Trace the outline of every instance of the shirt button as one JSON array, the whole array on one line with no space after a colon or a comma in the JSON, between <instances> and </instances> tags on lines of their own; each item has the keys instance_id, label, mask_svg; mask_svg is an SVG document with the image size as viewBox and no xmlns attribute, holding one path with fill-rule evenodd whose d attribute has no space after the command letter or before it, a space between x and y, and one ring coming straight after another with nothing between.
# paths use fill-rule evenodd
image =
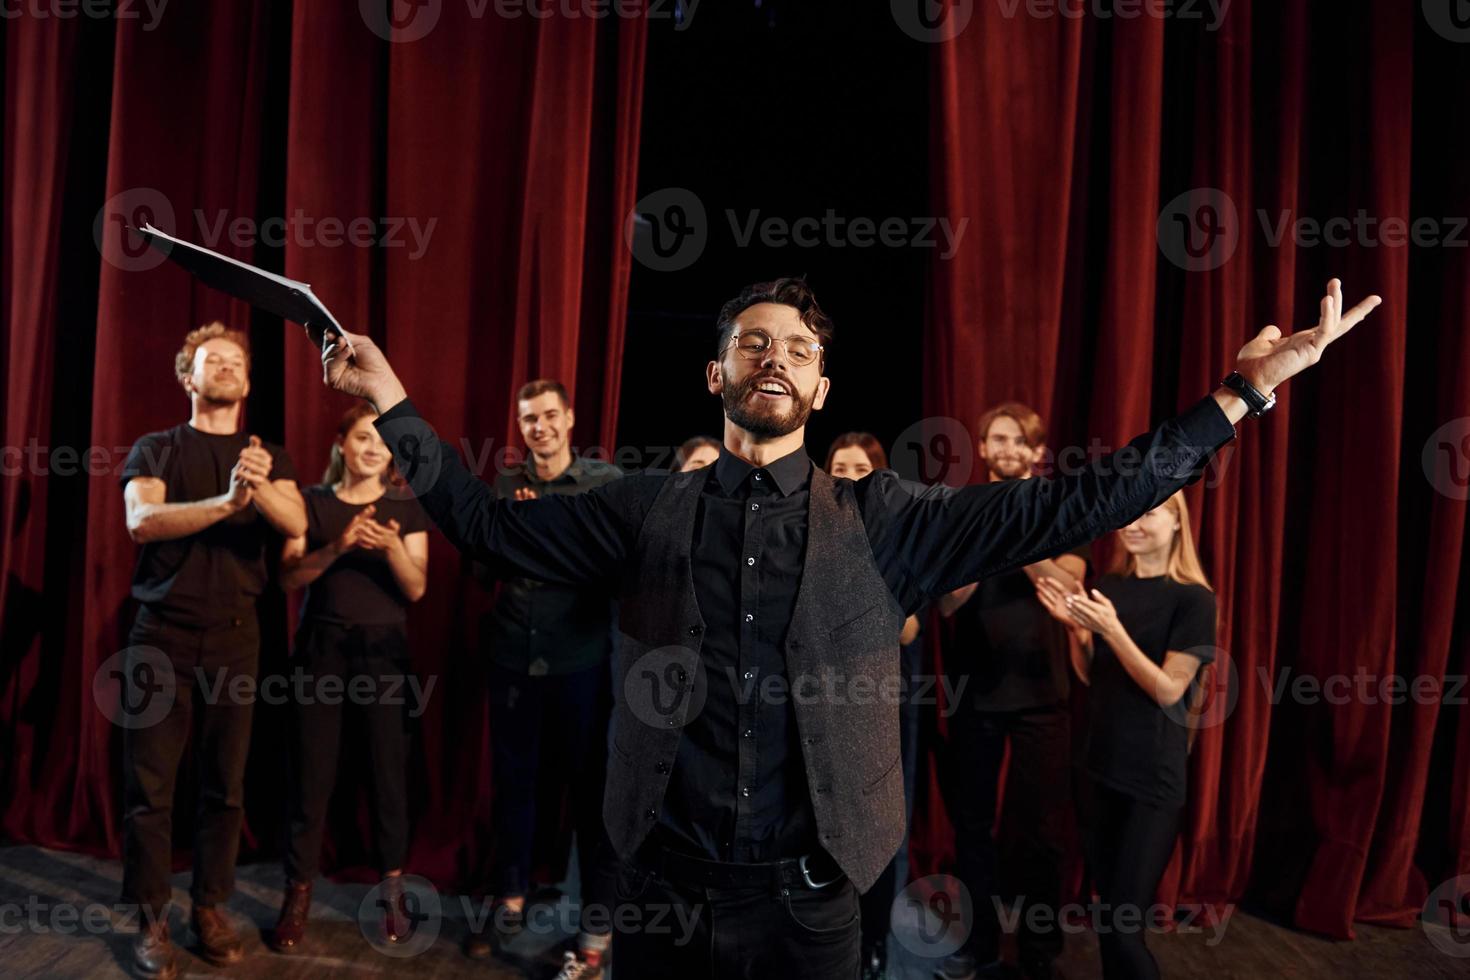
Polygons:
<instances>
[{"instance_id":1,"label":"shirt button","mask_svg":"<svg viewBox=\"0 0 1470 980\"><path fill-rule=\"evenodd\" d=\"M760 508L758 503L752 503L750 509L753 511L758 511Z\"/></svg>"},{"instance_id":2,"label":"shirt button","mask_svg":"<svg viewBox=\"0 0 1470 980\"><path fill-rule=\"evenodd\" d=\"M757 481L761 481L763 478L763 474L760 472L756 472L754 475L754 479Z\"/></svg>"},{"instance_id":3,"label":"shirt button","mask_svg":"<svg viewBox=\"0 0 1470 980\"><path fill-rule=\"evenodd\" d=\"M660 774L667 774L670 769L668 763L662 762L656 763L656 772Z\"/></svg>"},{"instance_id":4,"label":"shirt button","mask_svg":"<svg viewBox=\"0 0 1470 980\"><path fill-rule=\"evenodd\" d=\"M752 622L754 618L752 614L746 612L744 619L746 623Z\"/></svg>"},{"instance_id":5,"label":"shirt button","mask_svg":"<svg viewBox=\"0 0 1470 980\"><path fill-rule=\"evenodd\" d=\"M689 635L699 635L702 631L702 626L697 624L689 626L688 631Z\"/></svg>"},{"instance_id":6,"label":"shirt button","mask_svg":"<svg viewBox=\"0 0 1470 980\"><path fill-rule=\"evenodd\" d=\"M743 674L744 679L749 680L754 678L755 674L754 670L748 670Z\"/></svg>"},{"instance_id":7,"label":"shirt button","mask_svg":"<svg viewBox=\"0 0 1470 980\"><path fill-rule=\"evenodd\" d=\"M746 729L743 734L745 738L752 738L754 735L753 729Z\"/></svg>"},{"instance_id":8,"label":"shirt button","mask_svg":"<svg viewBox=\"0 0 1470 980\"><path fill-rule=\"evenodd\" d=\"M755 563L755 557L748 557L746 560L748 566L753 566Z\"/></svg>"},{"instance_id":9,"label":"shirt button","mask_svg":"<svg viewBox=\"0 0 1470 980\"><path fill-rule=\"evenodd\" d=\"M646 818L651 819L656 819L657 815L657 811L653 809L648 809L645 813Z\"/></svg>"},{"instance_id":10,"label":"shirt button","mask_svg":"<svg viewBox=\"0 0 1470 980\"><path fill-rule=\"evenodd\" d=\"M743 787L741 790L742 797L748 798L750 795L750 791L749 787Z\"/></svg>"}]
</instances>

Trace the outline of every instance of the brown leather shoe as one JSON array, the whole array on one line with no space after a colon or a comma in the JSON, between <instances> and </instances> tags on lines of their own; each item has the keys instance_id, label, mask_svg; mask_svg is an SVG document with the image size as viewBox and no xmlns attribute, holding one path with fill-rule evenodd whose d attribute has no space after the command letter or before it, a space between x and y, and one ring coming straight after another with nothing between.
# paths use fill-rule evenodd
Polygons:
<instances>
[{"instance_id":1,"label":"brown leather shoe","mask_svg":"<svg viewBox=\"0 0 1470 980\"><path fill-rule=\"evenodd\" d=\"M196 950L205 960L216 966L226 966L236 964L244 958L243 944L223 914L214 906L194 906L191 918L191 924L197 941Z\"/></svg>"},{"instance_id":2,"label":"brown leather shoe","mask_svg":"<svg viewBox=\"0 0 1470 980\"><path fill-rule=\"evenodd\" d=\"M134 970L138 975L153 980L173 980L179 975L175 948L170 939L168 923L165 917L154 923L142 922L133 944Z\"/></svg>"},{"instance_id":3,"label":"brown leather shoe","mask_svg":"<svg viewBox=\"0 0 1470 980\"><path fill-rule=\"evenodd\" d=\"M268 937L269 946L278 953L290 953L299 949L304 939L304 933L309 913L312 891L312 883L298 883L287 881L277 924Z\"/></svg>"}]
</instances>

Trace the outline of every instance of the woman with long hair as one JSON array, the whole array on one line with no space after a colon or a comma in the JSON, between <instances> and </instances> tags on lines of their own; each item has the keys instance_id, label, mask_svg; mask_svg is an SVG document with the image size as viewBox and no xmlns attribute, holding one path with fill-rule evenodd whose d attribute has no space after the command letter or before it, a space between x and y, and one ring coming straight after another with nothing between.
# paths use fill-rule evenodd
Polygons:
<instances>
[{"instance_id":1,"label":"woman with long hair","mask_svg":"<svg viewBox=\"0 0 1470 980\"><path fill-rule=\"evenodd\" d=\"M1186 500L1180 491L1118 532L1124 552L1090 592L1067 592L1052 578L1038 583L1038 594L1053 616L1072 628L1079 641L1073 667L1090 688L1083 815L1088 862L1100 903L1096 923L1105 979L1159 977L1158 965L1145 944L1146 915L1174 847L1185 801L1191 710L1202 684L1201 669L1215 660L1217 601L1196 554Z\"/></svg>"},{"instance_id":2,"label":"woman with long hair","mask_svg":"<svg viewBox=\"0 0 1470 980\"><path fill-rule=\"evenodd\" d=\"M286 885L278 924L268 939L277 952L294 952L302 942L321 850L323 826L336 777L345 699L363 712L371 772L374 843L382 878L383 935L392 943L406 938L410 929L403 913L401 874L408 842L406 693L420 689L406 682L410 671L405 608L425 594L429 520L415 499L393 486L392 456L373 423L376 413L362 402L343 415L322 484L306 489L307 534L287 540L280 563L283 588L307 588L294 647L295 672L305 683L293 683L288 829L285 857ZM336 696L322 696L322 680L331 678Z\"/></svg>"}]
</instances>

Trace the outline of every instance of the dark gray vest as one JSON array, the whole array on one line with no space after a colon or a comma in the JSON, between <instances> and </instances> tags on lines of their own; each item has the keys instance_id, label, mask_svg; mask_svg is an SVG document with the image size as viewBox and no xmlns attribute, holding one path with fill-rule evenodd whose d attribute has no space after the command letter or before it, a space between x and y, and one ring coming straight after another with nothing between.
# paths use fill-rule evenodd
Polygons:
<instances>
[{"instance_id":1,"label":"dark gray vest","mask_svg":"<svg viewBox=\"0 0 1470 980\"><path fill-rule=\"evenodd\" d=\"M898 849L904 834L903 788L898 729L898 641L903 615L876 566L849 480L835 480L814 466L811 479L806 557L794 612L784 643L787 675L820 842L862 892L869 888ZM698 503L708 472L672 475L661 489L645 521L620 598L620 640L614 662L615 710L603 819L618 853L631 858L657 822L684 725L703 707L706 690L700 655L705 627L694 593L691 554Z\"/></svg>"}]
</instances>

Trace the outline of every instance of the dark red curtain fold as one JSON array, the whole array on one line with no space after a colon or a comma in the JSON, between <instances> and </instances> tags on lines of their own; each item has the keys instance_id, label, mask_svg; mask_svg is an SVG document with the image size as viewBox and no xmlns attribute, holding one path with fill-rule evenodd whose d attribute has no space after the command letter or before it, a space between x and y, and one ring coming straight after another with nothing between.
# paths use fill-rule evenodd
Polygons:
<instances>
[{"instance_id":1,"label":"dark red curtain fold","mask_svg":"<svg viewBox=\"0 0 1470 980\"><path fill-rule=\"evenodd\" d=\"M4 653L0 708L5 733L5 837L117 854L120 732L95 707L90 683L99 666L125 645L134 547L126 535L117 473L127 448L140 434L187 419L188 401L173 377L172 359L186 330L215 318L251 330L256 349L247 427L288 447L305 484L321 478L339 415L351 402L322 388L319 365L300 332L199 285L125 234L144 221L309 283L347 327L376 335L426 414L491 479L498 453L519 444L511 418L515 387L536 376L563 378L579 411L573 442L588 448L612 445L631 260L620 238L635 187L646 18L499 16L493 8L449 3L424 37L412 37L416 24L373 20L361 5L231 1L170 10L153 25L126 19L85 26L112 45L111 109L101 114L107 164L92 187L68 184L68 156L78 89L78 20L25 17L6 28L4 331L6 446L49 437L53 388L88 406L82 429L89 444L109 448L109 463L85 479L26 473L3 482ZM410 620L418 669L437 684L421 723L412 808L418 821L410 867L447 885L475 877L488 807L488 748L476 624L488 600L453 550L437 538L431 548L430 591ZM260 704L248 781L248 849L274 850L279 806L280 710ZM90 200L99 242L82 253L96 297L91 321L65 322L61 207ZM262 670L288 667L290 618L277 594L263 601ZM83 487L74 521L84 547L68 562L46 550L68 523L47 506L58 485ZM347 812L329 841L328 865L346 867L365 857L365 830ZM76 615L75 627L41 616L39 597ZM91 364L67 363L68 344Z\"/></svg>"},{"instance_id":2,"label":"dark red curtain fold","mask_svg":"<svg viewBox=\"0 0 1470 980\"><path fill-rule=\"evenodd\" d=\"M1223 907L1250 894L1289 913L1302 928L1350 938L1354 920L1410 925L1432 887L1465 867L1464 779L1433 795L1435 765L1466 769L1463 714L1444 713L1437 702L1392 704L1374 692L1339 704L1272 697L1281 677L1424 677L1437 682L1464 671L1463 625L1456 622L1465 529L1463 497L1437 489L1419 459L1433 429L1466 416L1463 250L1392 247L1358 232L1345 248L1272 240L1280 219L1374 216L1378 222L1465 213L1464 178L1415 156L1416 145L1440 157L1437 115L1423 110L1466 86L1464 47L1434 33L1414 6L1382 0L1342 4L1268 4L1237 0L1216 28L1164 19L1010 17L987 4L936 56L934 189L938 214L978 225L933 277L929 413L972 421L983 406L1017 396L1050 417L1054 449L1096 438L1111 446L1203 395L1227 372L1241 343L1269 322L1291 329L1312 325L1324 281L1339 274L1353 299L1374 290L1386 305L1313 373L1286 388L1275 418L1241 426L1241 438L1188 497L1207 570L1220 595L1222 660L1234 686L1219 724L1204 731L1193 754L1191 800L1176 856L1159 889L1162 900ZM942 855L945 824L920 817L916 855ZM1065 240L1078 262L1006 262L1004 256L1047 256ZM1172 221L1188 222L1194 251L1183 250L1168 231ZM1032 359L1037 350L1058 351L1054 376ZM1427 847L1425 826L1449 830ZM1076 173L1070 185L1056 183L1059 169Z\"/></svg>"}]
</instances>

